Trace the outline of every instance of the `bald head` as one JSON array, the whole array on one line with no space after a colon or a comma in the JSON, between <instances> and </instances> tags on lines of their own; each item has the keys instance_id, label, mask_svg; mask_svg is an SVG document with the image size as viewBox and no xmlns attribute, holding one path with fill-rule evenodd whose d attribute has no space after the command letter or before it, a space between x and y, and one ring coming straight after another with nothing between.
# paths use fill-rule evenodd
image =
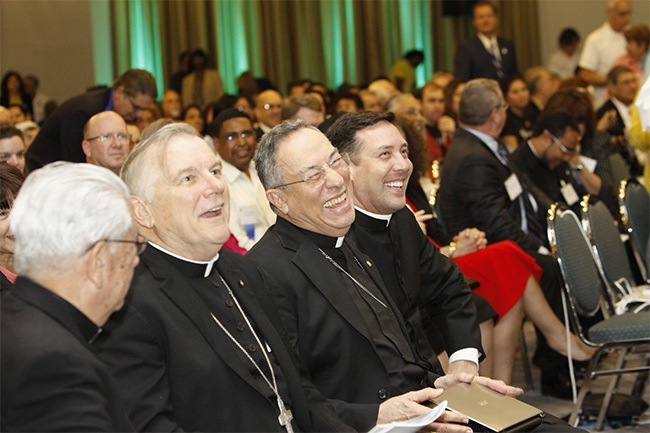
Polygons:
<instances>
[{"instance_id":1,"label":"bald head","mask_svg":"<svg viewBox=\"0 0 650 433\"><path fill-rule=\"evenodd\" d=\"M130 149L130 138L125 121L120 115L113 111L105 111L97 114L89 119L84 128L84 139L82 142L82 146L87 162L96 165L102 166L118 173L122 166Z\"/></svg>"},{"instance_id":2,"label":"bald head","mask_svg":"<svg viewBox=\"0 0 650 433\"><path fill-rule=\"evenodd\" d=\"M274 90L269 89L259 93L256 100L255 115L257 120L261 123L271 128L279 124L282 120L283 99L281 94Z\"/></svg>"}]
</instances>

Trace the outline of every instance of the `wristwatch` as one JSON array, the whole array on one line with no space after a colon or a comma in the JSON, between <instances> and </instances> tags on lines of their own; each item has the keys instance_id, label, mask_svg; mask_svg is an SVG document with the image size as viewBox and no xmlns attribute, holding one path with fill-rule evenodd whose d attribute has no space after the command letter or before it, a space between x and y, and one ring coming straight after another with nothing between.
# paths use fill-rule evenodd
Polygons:
<instances>
[{"instance_id":1,"label":"wristwatch","mask_svg":"<svg viewBox=\"0 0 650 433\"><path fill-rule=\"evenodd\" d=\"M583 164L580 163L578 164L573 168L579 173L581 172L585 169L584 168Z\"/></svg>"}]
</instances>

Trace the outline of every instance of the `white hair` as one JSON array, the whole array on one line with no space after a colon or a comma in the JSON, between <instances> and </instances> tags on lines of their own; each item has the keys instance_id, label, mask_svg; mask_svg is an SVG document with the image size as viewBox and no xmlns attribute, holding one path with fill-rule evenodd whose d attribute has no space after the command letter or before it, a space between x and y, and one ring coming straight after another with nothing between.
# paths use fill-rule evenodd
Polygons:
<instances>
[{"instance_id":1,"label":"white hair","mask_svg":"<svg viewBox=\"0 0 650 433\"><path fill-rule=\"evenodd\" d=\"M35 171L29 175L14 203L10 216L10 227L16 239L14 256L17 274L28 276L39 271L64 269L82 256L97 242L104 239L120 239L131 230L133 223L128 203L129 192L125 184L112 172L106 168L84 163L55 162Z\"/></svg>"}]
</instances>

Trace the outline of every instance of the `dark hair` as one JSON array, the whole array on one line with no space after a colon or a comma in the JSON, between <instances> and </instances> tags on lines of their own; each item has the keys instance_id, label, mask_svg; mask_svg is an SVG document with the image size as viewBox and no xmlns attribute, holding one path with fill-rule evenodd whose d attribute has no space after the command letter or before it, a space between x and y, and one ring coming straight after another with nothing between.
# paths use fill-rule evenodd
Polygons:
<instances>
[{"instance_id":1,"label":"dark hair","mask_svg":"<svg viewBox=\"0 0 650 433\"><path fill-rule=\"evenodd\" d=\"M621 65L613 67L607 74L606 77L608 83L611 84L616 85L618 80L619 76L625 73L634 73L634 71L626 66Z\"/></svg>"},{"instance_id":2,"label":"dark hair","mask_svg":"<svg viewBox=\"0 0 650 433\"><path fill-rule=\"evenodd\" d=\"M645 24L638 24L627 29L624 33L624 35L627 41L633 41L639 44L646 44L646 51L650 45L650 28Z\"/></svg>"},{"instance_id":3,"label":"dark hair","mask_svg":"<svg viewBox=\"0 0 650 433\"><path fill-rule=\"evenodd\" d=\"M24 174L16 167L5 162L0 162L0 209L10 209L25 179Z\"/></svg>"},{"instance_id":4,"label":"dark hair","mask_svg":"<svg viewBox=\"0 0 650 433\"><path fill-rule=\"evenodd\" d=\"M522 81L527 88L526 81L525 81L523 76L516 74L512 74L514 75L509 75L501 84L501 89L505 99L505 97L506 97L509 89L512 84L517 81Z\"/></svg>"},{"instance_id":5,"label":"dark hair","mask_svg":"<svg viewBox=\"0 0 650 433\"><path fill-rule=\"evenodd\" d=\"M533 137L537 137L542 135L546 131L557 137L563 135L567 128L569 128L579 133L579 128L578 124L571 114L562 109L542 113L535 124L533 131Z\"/></svg>"},{"instance_id":6,"label":"dark hair","mask_svg":"<svg viewBox=\"0 0 650 433\"><path fill-rule=\"evenodd\" d=\"M10 138L16 136L20 137L22 141L23 139L23 135L21 131L17 128L13 126L6 126L2 125L4 126L0 126L0 140L2 140Z\"/></svg>"},{"instance_id":7,"label":"dark hair","mask_svg":"<svg viewBox=\"0 0 650 433\"><path fill-rule=\"evenodd\" d=\"M140 69L130 69L121 75L113 84L113 90L120 86L123 86L125 92L128 96L135 97L139 94L143 94L149 96L155 100L157 97L157 89L155 79L148 71Z\"/></svg>"},{"instance_id":8,"label":"dark hair","mask_svg":"<svg viewBox=\"0 0 650 433\"><path fill-rule=\"evenodd\" d=\"M419 50L411 50L406 53L404 57L407 59L412 60L418 60L423 61L424 59L424 52Z\"/></svg>"},{"instance_id":9,"label":"dark hair","mask_svg":"<svg viewBox=\"0 0 650 433\"><path fill-rule=\"evenodd\" d=\"M458 115L452 111L454 93L455 93L457 88L461 85L466 84L466 81L459 78L455 78L444 88L445 111L445 115L448 115L456 121L458 121Z\"/></svg>"},{"instance_id":10,"label":"dark hair","mask_svg":"<svg viewBox=\"0 0 650 433\"><path fill-rule=\"evenodd\" d=\"M582 140L583 150L590 145L592 139L595 132L596 122L595 114L590 97L585 89L576 87L560 88L549 100L545 106L543 113L558 110L564 110L571 114L577 123L581 123L585 125L585 132Z\"/></svg>"},{"instance_id":11,"label":"dark hair","mask_svg":"<svg viewBox=\"0 0 650 433\"><path fill-rule=\"evenodd\" d=\"M414 122L403 119L401 121L397 121L396 125L402 134L408 145L409 159L413 165L413 172L409 181L409 183L426 175L428 168L429 153L424 136L414 124Z\"/></svg>"},{"instance_id":12,"label":"dark hair","mask_svg":"<svg viewBox=\"0 0 650 433\"><path fill-rule=\"evenodd\" d=\"M326 135L334 147L338 149L340 154L347 154L354 163L361 143L357 136L357 132L382 122L395 123L395 117L393 113L389 112L376 113L376 112L363 111L355 113L347 113L343 115L327 129Z\"/></svg>"},{"instance_id":13,"label":"dark hair","mask_svg":"<svg viewBox=\"0 0 650 433\"><path fill-rule=\"evenodd\" d=\"M20 95L22 102L27 105L30 113L31 113L31 106L32 104L31 97L25 93L23 80L21 76L18 72L12 70L8 71L4 74L0 83L0 106L8 107L10 103L9 99L8 86L8 82L11 77L16 77L19 83L18 92Z\"/></svg>"},{"instance_id":14,"label":"dark hair","mask_svg":"<svg viewBox=\"0 0 650 433\"><path fill-rule=\"evenodd\" d=\"M495 16L498 12L498 11L497 7L492 2L485 0L481 1L477 1L472 7L472 15L474 15L476 11L477 8L485 6L490 6L492 9Z\"/></svg>"},{"instance_id":15,"label":"dark hair","mask_svg":"<svg viewBox=\"0 0 650 433\"><path fill-rule=\"evenodd\" d=\"M23 115L32 115L31 109L25 103L21 103L15 102L16 103L12 103L6 108L14 107L18 107L23 113Z\"/></svg>"},{"instance_id":16,"label":"dark hair","mask_svg":"<svg viewBox=\"0 0 650 433\"><path fill-rule=\"evenodd\" d=\"M334 100L332 104L333 109L336 109L336 107L339 101L344 99L348 99L353 101L357 107L358 110L363 110L363 102L359 95L358 94L350 93L339 93Z\"/></svg>"},{"instance_id":17,"label":"dark hair","mask_svg":"<svg viewBox=\"0 0 650 433\"><path fill-rule=\"evenodd\" d=\"M241 112L235 108L228 108L219 113L219 114L211 123L208 128L208 132L210 136L217 137L220 135L221 129L224 123L229 120L236 118L243 118L247 119L250 123L252 128L252 122L249 116L245 113Z\"/></svg>"},{"instance_id":18,"label":"dark hair","mask_svg":"<svg viewBox=\"0 0 650 433\"><path fill-rule=\"evenodd\" d=\"M558 43L560 47L565 47L580 42L580 37L577 31L573 28L566 28L561 31L558 39Z\"/></svg>"}]
</instances>

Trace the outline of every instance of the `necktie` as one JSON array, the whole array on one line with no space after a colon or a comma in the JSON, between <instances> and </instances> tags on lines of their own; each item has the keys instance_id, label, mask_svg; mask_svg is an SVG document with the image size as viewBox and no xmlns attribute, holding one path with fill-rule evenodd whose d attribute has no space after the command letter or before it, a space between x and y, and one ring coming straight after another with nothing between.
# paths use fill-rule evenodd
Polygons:
<instances>
[{"instance_id":1,"label":"necktie","mask_svg":"<svg viewBox=\"0 0 650 433\"><path fill-rule=\"evenodd\" d=\"M504 76L502 62L500 54L498 45L496 41L492 41L490 45L491 49L491 53L493 58L493 64L497 73L497 75L501 80Z\"/></svg>"}]
</instances>

